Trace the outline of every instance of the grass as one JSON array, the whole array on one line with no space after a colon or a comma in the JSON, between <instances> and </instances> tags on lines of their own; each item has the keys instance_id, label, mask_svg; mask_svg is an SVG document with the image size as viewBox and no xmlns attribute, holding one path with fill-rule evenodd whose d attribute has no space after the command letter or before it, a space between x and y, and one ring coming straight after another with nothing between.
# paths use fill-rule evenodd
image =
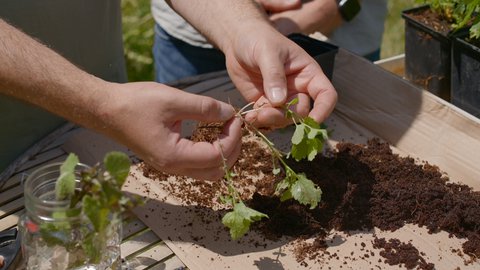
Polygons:
<instances>
[{"instance_id":1,"label":"grass","mask_svg":"<svg viewBox=\"0 0 480 270\"><path fill-rule=\"evenodd\" d=\"M401 11L408 8L415 6L415 0L388 0L388 15L385 24L385 29L382 42L381 58L386 58L400 54L404 53L404 21L401 17Z\"/></svg>"},{"instance_id":2,"label":"grass","mask_svg":"<svg viewBox=\"0 0 480 270\"><path fill-rule=\"evenodd\" d=\"M153 29L154 21L150 12L150 0L122 0L123 24L123 33L124 47L128 76L130 81L150 81L154 79L154 74L152 50L154 31ZM385 29L382 44L381 58L387 58L404 52L404 22L401 16L401 11L414 6L416 0L388 0L388 6L389 10L385 25Z\"/></svg>"}]
</instances>

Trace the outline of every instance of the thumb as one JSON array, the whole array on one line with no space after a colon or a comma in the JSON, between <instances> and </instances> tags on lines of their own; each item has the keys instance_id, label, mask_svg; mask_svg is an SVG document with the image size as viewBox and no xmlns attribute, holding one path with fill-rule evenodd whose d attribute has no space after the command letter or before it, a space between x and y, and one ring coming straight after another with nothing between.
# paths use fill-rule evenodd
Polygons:
<instances>
[{"instance_id":1,"label":"thumb","mask_svg":"<svg viewBox=\"0 0 480 270\"><path fill-rule=\"evenodd\" d=\"M284 65L283 58L268 49L260 55L263 55L259 60L259 67L262 75L263 81L263 86L265 94L268 99L273 106L276 107L283 105L285 103L287 96L287 91L285 70Z\"/></svg>"},{"instance_id":2,"label":"thumb","mask_svg":"<svg viewBox=\"0 0 480 270\"><path fill-rule=\"evenodd\" d=\"M235 112L234 107L228 104L209 97L187 93L181 97L183 99L179 102L179 106L175 106L175 108L171 108L178 119L189 119L208 122L222 122L226 121L230 119L234 116Z\"/></svg>"},{"instance_id":3,"label":"thumb","mask_svg":"<svg viewBox=\"0 0 480 270\"><path fill-rule=\"evenodd\" d=\"M288 10L295 9L301 6L301 0L258 0L258 1L263 7L266 11L273 12L273 13L280 12Z\"/></svg>"}]
</instances>

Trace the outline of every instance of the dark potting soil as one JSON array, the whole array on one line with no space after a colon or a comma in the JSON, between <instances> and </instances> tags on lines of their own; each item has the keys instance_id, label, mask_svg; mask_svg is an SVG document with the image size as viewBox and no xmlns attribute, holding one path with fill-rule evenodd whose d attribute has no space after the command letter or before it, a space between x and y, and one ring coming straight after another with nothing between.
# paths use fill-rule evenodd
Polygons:
<instances>
[{"instance_id":1,"label":"dark potting soil","mask_svg":"<svg viewBox=\"0 0 480 270\"><path fill-rule=\"evenodd\" d=\"M326 239L327 233L333 229L344 232L377 228L386 231L394 231L409 223L424 226L432 233L446 231L452 236L468 239L463 245L463 253L470 255L473 261L480 256L480 193L465 185L448 182L448 177L441 173L439 168L425 162L419 162L410 157L402 157L393 153L389 145L377 138L373 138L365 145L342 142L336 145L336 149L310 162L287 161L295 172L303 172L323 190L322 199L318 207L312 210L292 200L281 202L273 195L276 182L282 179L281 175L274 176L271 156L266 148L255 141L243 140L241 156L232 169L236 174L234 182L239 190L247 186L254 186L253 191L247 189L242 192L243 200L252 208L267 214L269 218L253 224L252 229L259 231L268 239L276 239L283 236L288 236L298 239L315 238L312 244L298 242L293 248L299 262L303 262L305 258L315 259L322 254L328 254ZM195 180L187 182L185 177L178 177L175 185L166 187L171 194L187 204L197 204L207 207L214 207L217 194L226 192L225 185L220 182L212 182ZM397 239L376 239L373 244L376 249L384 249L380 253L388 264L402 264L408 268L433 269L433 265L427 262L411 243L402 243ZM217 124L200 125L191 138L197 141L215 141L217 136L210 133L214 130L220 131L221 127ZM144 176L166 182L168 175L156 171L142 162ZM260 173L262 177L255 181L250 177Z\"/></svg>"},{"instance_id":2,"label":"dark potting soil","mask_svg":"<svg viewBox=\"0 0 480 270\"><path fill-rule=\"evenodd\" d=\"M452 25L451 27L452 20L438 13L432 11L432 10L428 8L426 9L421 9L415 12L413 12L407 15L417 21L425 25L430 27L436 31L446 36L452 29Z\"/></svg>"}]
</instances>

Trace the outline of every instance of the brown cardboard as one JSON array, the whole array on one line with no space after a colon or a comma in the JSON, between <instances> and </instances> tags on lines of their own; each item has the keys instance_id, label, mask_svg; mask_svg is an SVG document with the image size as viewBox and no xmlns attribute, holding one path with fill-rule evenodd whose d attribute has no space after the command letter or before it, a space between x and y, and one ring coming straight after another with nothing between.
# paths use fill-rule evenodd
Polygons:
<instances>
[{"instance_id":1,"label":"brown cardboard","mask_svg":"<svg viewBox=\"0 0 480 270\"><path fill-rule=\"evenodd\" d=\"M339 101L334 112L325 124L334 129L330 143L342 140L363 143L370 137L379 137L392 144L400 155L409 155L438 166L455 182L462 182L480 190L480 121L429 93L421 90L389 72L341 49L336 58L333 82L339 94ZM275 242L267 241L253 231L239 241L232 241L219 220L206 223L202 215L192 210L193 206L182 205L173 198L154 181L143 176L140 170L134 167L125 187L125 191L149 197L147 204L135 210L139 218L161 237L189 269L385 269L399 269L379 261L379 251L372 248L373 233L379 237L398 238L404 242L410 242L425 254L426 260L435 264L437 269L480 269L480 263L464 265L464 259L453 253L451 249L460 249L464 240L451 238L446 233L428 234L424 228L408 225L395 232L360 232L348 236L332 231L329 252L338 254L339 259L326 259L321 263L308 262L308 266L302 266L294 259L287 239ZM212 96L239 105L243 102L226 75L222 77L188 87L190 91ZM274 134L276 143L282 142L286 147L288 134L280 135ZM368 253L374 251L374 256L359 258L361 254ZM260 242L266 246L253 245ZM203 209L211 214L213 210ZM365 248L360 248L363 241Z\"/></svg>"}]
</instances>

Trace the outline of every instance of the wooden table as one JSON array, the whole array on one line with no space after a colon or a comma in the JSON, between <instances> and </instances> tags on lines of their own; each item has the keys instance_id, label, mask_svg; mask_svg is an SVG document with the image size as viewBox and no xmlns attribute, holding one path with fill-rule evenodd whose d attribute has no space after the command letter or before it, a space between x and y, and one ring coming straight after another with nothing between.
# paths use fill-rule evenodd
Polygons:
<instances>
[{"instance_id":1,"label":"wooden table","mask_svg":"<svg viewBox=\"0 0 480 270\"><path fill-rule=\"evenodd\" d=\"M67 153L62 147L63 143L73 134L78 131L77 128L73 128L48 144L17 169L13 175L5 182L0 185L0 231L11 228L16 227L19 218L24 212L23 182L29 174L36 169L49 163L62 161L66 158ZM184 265L164 243L161 239L156 236L144 223L136 219L124 223L123 232L123 240L121 246L121 251L122 257L127 263L128 269L185 269Z\"/></svg>"}]
</instances>

